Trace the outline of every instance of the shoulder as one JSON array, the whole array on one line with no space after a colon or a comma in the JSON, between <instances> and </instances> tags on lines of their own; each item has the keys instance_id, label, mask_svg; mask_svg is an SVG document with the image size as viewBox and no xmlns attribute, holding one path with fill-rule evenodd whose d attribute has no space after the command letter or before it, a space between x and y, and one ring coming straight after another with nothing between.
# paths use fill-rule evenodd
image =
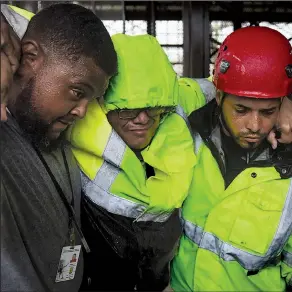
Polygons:
<instances>
[{"instance_id":1,"label":"shoulder","mask_svg":"<svg viewBox=\"0 0 292 292\"><path fill-rule=\"evenodd\" d=\"M28 26L29 20L31 19L34 14L30 12L20 8L14 6L3 4L1 4L1 12L2 14L18 36L21 40L24 35Z\"/></svg>"},{"instance_id":2,"label":"shoulder","mask_svg":"<svg viewBox=\"0 0 292 292\"><path fill-rule=\"evenodd\" d=\"M199 109L211 100L215 98L216 91L214 86L212 82L207 79L201 78L197 79L187 78L179 78L179 103L183 108L187 115L188 115L195 110Z\"/></svg>"}]
</instances>

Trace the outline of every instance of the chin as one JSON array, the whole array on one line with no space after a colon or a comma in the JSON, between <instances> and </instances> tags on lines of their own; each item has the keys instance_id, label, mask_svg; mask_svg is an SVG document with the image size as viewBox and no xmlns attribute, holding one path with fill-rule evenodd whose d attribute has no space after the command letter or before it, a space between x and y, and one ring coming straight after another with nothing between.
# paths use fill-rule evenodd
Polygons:
<instances>
[{"instance_id":1,"label":"chin","mask_svg":"<svg viewBox=\"0 0 292 292\"><path fill-rule=\"evenodd\" d=\"M48 140L50 141L54 141L58 139L61 135L61 132L49 132L47 135Z\"/></svg>"},{"instance_id":2,"label":"chin","mask_svg":"<svg viewBox=\"0 0 292 292\"><path fill-rule=\"evenodd\" d=\"M43 151L47 152L51 152L59 148L64 144L65 140L65 133L64 131L62 132L57 132L51 133L53 132L48 133L39 141L38 145Z\"/></svg>"},{"instance_id":3,"label":"chin","mask_svg":"<svg viewBox=\"0 0 292 292\"><path fill-rule=\"evenodd\" d=\"M142 143L129 145L130 148L134 150L140 150L140 151L146 148L150 143L149 141L148 143L146 142Z\"/></svg>"},{"instance_id":4,"label":"chin","mask_svg":"<svg viewBox=\"0 0 292 292\"><path fill-rule=\"evenodd\" d=\"M262 142L258 142L254 143L252 142L248 143L244 142L246 143L239 144L242 148L247 149L254 149L258 147L261 143Z\"/></svg>"},{"instance_id":5,"label":"chin","mask_svg":"<svg viewBox=\"0 0 292 292\"><path fill-rule=\"evenodd\" d=\"M131 139L126 139L124 140L128 146L129 147L134 150L142 150L150 144L151 142L148 137L131 137Z\"/></svg>"},{"instance_id":6,"label":"chin","mask_svg":"<svg viewBox=\"0 0 292 292\"><path fill-rule=\"evenodd\" d=\"M147 145L143 145L145 144L141 145L132 145L134 146L129 145L130 148L134 150L142 151L143 149L147 147Z\"/></svg>"}]
</instances>

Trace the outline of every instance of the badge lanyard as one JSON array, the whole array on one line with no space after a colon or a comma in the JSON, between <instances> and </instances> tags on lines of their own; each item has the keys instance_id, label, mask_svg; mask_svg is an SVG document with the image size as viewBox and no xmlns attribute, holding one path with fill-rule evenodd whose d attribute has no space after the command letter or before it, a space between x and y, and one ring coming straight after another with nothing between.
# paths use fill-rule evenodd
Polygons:
<instances>
[{"instance_id":1,"label":"badge lanyard","mask_svg":"<svg viewBox=\"0 0 292 292\"><path fill-rule=\"evenodd\" d=\"M82 244L85 249L87 253L90 253L90 249L83 234L79 225L76 219L76 217L74 207L74 196L71 178L70 175L69 167L67 161L65 153L64 148L62 148L62 154L66 170L70 184L72 195L72 199L71 203L69 203L62 189L56 179L51 170L40 151L37 147L34 147L36 151L37 155L38 155L51 179L54 184L56 189L68 212L69 216L69 222L70 242L71 246L75 246L75 237L73 223L74 223L76 229L81 239Z\"/></svg>"}]
</instances>

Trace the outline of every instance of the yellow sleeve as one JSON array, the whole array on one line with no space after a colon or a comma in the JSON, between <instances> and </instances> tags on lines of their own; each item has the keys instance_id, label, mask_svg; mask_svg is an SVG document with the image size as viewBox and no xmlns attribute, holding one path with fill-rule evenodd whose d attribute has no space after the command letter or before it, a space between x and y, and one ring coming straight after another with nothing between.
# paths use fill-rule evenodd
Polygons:
<instances>
[{"instance_id":1,"label":"yellow sleeve","mask_svg":"<svg viewBox=\"0 0 292 292\"><path fill-rule=\"evenodd\" d=\"M196 79L186 78L179 78L179 103L182 107L187 115L189 115L195 110L199 109L207 103L215 98L216 94L216 89L212 81L211 75L209 78L200 78Z\"/></svg>"},{"instance_id":2,"label":"yellow sleeve","mask_svg":"<svg viewBox=\"0 0 292 292\"><path fill-rule=\"evenodd\" d=\"M15 6L9 5L8 6L17 13L22 16L28 20L32 20L31 19L34 15L35 14L29 11Z\"/></svg>"},{"instance_id":3,"label":"yellow sleeve","mask_svg":"<svg viewBox=\"0 0 292 292\"><path fill-rule=\"evenodd\" d=\"M187 115L187 116L195 110L198 109L204 105L205 105L206 101L203 93L198 83L194 80L190 78L180 78L179 81L179 104L184 110Z\"/></svg>"},{"instance_id":4,"label":"yellow sleeve","mask_svg":"<svg viewBox=\"0 0 292 292\"><path fill-rule=\"evenodd\" d=\"M292 237L291 235L282 253L281 272L283 279L284 277L288 286L292 287Z\"/></svg>"}]
</instances>

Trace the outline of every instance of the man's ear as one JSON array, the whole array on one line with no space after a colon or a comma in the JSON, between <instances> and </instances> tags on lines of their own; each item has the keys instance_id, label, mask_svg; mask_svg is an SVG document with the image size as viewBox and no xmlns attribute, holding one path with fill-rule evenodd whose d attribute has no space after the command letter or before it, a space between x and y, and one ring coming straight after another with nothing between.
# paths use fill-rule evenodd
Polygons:
<instances>
[{"instance_id":1,"label":"man's ear","mask_svg":"<svg viewBox=\"0 0 292 292\"><path fill-rule=\"evenodd\" d=\"M25 70L27 75L27 72L31 72L36 73L38 70L42 65L44 60L44 53L40 45L34 40L27 39L22 41L21 46L22 51L21 64L20 69Z\"/></svg>"}]
</instances>

